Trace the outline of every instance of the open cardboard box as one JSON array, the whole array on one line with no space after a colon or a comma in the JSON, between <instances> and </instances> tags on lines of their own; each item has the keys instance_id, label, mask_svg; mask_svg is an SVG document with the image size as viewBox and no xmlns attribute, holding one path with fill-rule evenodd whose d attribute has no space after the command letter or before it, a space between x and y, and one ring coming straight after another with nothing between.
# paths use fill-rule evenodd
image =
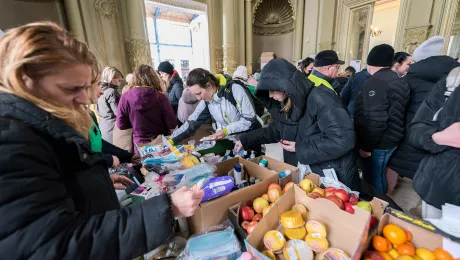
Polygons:
<instances>
[{"instance_id":1,"label":"open cardboard box","mask_svg":"<svg viewBox=\"0 0 460 260\"><path fill-rule=\"evenodd\" d=\"M266 233L271 230L280 230L280 225L279 223L281 214L291 209L294 205L299 203L305 206L309 211L307 220L317 220L326 226L327 234L327 238L330 248L337 248L342 250L348 254L352 259L359 259L363 251L363 247L367 238L368 225L370 217L370 213L359 208L355 207L355 214L350 214L338 208L335 204L328 200L320 198L318 199L313 199L307 196L305 192L297 186L295 186L287 191L278 201L276 201L272 208L260 222L253 232L247 238L245 242L248 251L257 259L268 259L259 252L265 249L263 238ZM283 255L277 255L278 259L284 259Z\"/></svg>"},{"instance_id":2,"label":"open cardboard box","mask_svg":"<svg viewBox=\"0 0 460 260\"><path fill-rule=\"evenodd\" d=\"M286 170L290 170L291 174L283 178L280 178L279 181L280 186L283 187L289 182L299 183L299 170L298 168L273 158L264 155L251 160L252 161L257 164L259 164L260 160L263 159L267 160L267 165L266 167L267 169L276 171L278 175L281 172L285 172Z\"/></svg>"},{"instance_id":3,"label":"open cardboard box","mask_svg":"<svg viewBox=\"0 0 460 260\"><path fill-rule=\"evenodd\" d=\"M270 184L274 183L278 183L278 175L273 173L273 172L254 163L240 158L234 158L220 163L216 165L217 168L216 175L221 176L228 175L228 172L232 170L235 163L240 163L244 166L244 171L250 175L255 177L261 180L261 182L232 192L221 197L200 204L193 216L189 218L189 228L192 234L200 231L205 228L211 227L220 224L228 218L229 207L230 207L240 202L257 198L267 191Z\"/></svg>"}]
</instances>

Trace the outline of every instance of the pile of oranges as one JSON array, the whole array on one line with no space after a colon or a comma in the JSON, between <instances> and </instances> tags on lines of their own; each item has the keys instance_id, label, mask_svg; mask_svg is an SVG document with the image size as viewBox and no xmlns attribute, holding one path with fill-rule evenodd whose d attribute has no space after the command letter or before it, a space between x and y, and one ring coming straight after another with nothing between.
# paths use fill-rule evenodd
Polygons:
<instances>
[{"instance_id":1,"label":"pile of oranges","mask_svg":"<svg viewBox=\"0 0 460 260\"><path fill-rule=\"evenodd\" d=\"M372 244L375 251L369 251L365 253L364 259L367 260L454 260L450 253L442 249L438 248L433 251L423 248L416 248L412 242L412 233L396 225L392 224L389 224L384 227L382 236L375 235L372 242Z\"/></svg>"}]
</instances>

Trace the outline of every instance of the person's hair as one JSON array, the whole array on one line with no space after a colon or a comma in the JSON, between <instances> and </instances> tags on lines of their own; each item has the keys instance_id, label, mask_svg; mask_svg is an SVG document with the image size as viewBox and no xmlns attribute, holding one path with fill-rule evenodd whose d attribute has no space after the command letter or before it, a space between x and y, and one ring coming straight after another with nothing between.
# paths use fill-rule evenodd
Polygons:
<instances>
[{"instance_id":1,"label":"person's hair","mask_svg":"<svg viewBox=\"0 0 460 260\"><path fill-rule=\"evenodd\" d=\"M92 120L87 110L83 105L77 109L58 104L44 96L39 97L32 94L26 86L22 76L26 76L36 82L44 77L57 73L63 68L74 65L83 64L91 67L91 83L94 87L99 80L100 68L96 57L89 49L86 44L77 40L68 32L57 24L50 22L38 22L24 25L7 31L0 39L0 91L12 94L22 98L36 105L43 110L64 121L73 128L87 138L92 125ZM89 91L94 91L88 88L88 95L90 95Z\"/></svg>"},{"instance_id":2,"label":"person's hair","mask_svg":"<svg viewBox=\"0 0 460 260\"><path fill-rule=\"evenodd\" d=\"M349 67L345 68L345 72L348 73L350 74L348 75L354 75L356 73L356 69L353 67L351 66L347 66Z\"/></svg>"},{"instance_id":3,"label":"person's hair","mask_svg":"<svg viewBox=\"0 0 460 260\"><path fill-rule=\"evenodd\" d=\"M314 62L314 59L313 59L309 57L306 58L299 63L299 66L301 70L301 72L304 72L307 67L312 63Z\"/></svg>"},{"instance_id":4,"label":"person's hair","mask_svg":"<svg viewBox=\"0 0 460 260\"><path fill-rule=\"evenodd\" d=\"M219 82L215 76L213 74L206 70L201 68L198 68L193 70L188 74L187 82L185 83L189 86L192 86L197 84L202 88L206 88L207 83L212 83L210 84L216 87L219 87Z\"/></svg>"},{"instance_id":5,"label":"person's hair","mask_svg":"<svg viewBox=\"0 0 460 260\"><path fill-rule=\"evenodd\" d=\"M148 88L152 88L156 90L157 91L162 92L162 83L160 77L156 71L151 66L147 65L141 65L137 67L133 73L132 86Z\"/></svg>"},{"instance_id":6,"label":"person's hair","mask_svg":"<svg viewBox=\"0 0 460 260\"><path fill-rule=\"evenodd\" d=\"M403 52L396 52L394 55L392 65L393 66L397 63L402 64L407 58L411 56L409 53Z\"/></svg>"},{"instance_id":7,"label":"person's hair","mask_svg":"<svg viewBox=\"0 0 460 260\"><path fill-rule=\"evenodd\" d=\"M285 113L286 113L286 118L288 113L289 115L290 110L291 110L293 105L292 101L289 97L285 97L287 98L282 102L282 107L281 111Z\"/></svg>"},{"instance_id":8,"label":"person's hair","mask_svg":"<svg viewBox=\"0 0 460 260\"><path fill-rule=\"evenodd\" d=\"M104 69L101 76L101 83L111 83L113 79L119 77L123 78L123 75L117 68L108 66L104 68Z\"/></svg>"}]
</instances>

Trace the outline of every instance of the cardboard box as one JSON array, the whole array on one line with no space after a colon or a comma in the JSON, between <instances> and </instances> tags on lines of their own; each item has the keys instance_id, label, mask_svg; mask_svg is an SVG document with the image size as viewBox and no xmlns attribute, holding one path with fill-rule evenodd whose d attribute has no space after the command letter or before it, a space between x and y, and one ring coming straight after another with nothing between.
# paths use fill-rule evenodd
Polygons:
<instances>
[{"instance_id":1,"label":"cardboard box","mask_svg":"<svg viewBox=\"0 0 460 260\"><path fill-rule=\"evenodd\" d=\"M290 189L274 204L272 208L267 214L259 223L255 230L248 236L245 242L248 251L257 259L268 259L259 252L265 249L263 242L264 235L270 230L279 230L280 215L284 212L291 210L292 206L298 203L303 204L309 211L307 220L318 220L326 226L328 243L330 248L337 248L343 250L353 259L359 259L362 253L364 244L367 240L368 225L370 217L370 213L355 207L355 214L350 214L338 208L335 204L328 200L320 198L315 200L307 196L305 192L295 185L294 187ZM278 259L284 259L282 256Z\"/></svg>"},{"instance_id":2,"label":"cardboard box","mask_svg":"<svg viewBox=\"0 0 460 260\"><path fill-rule=\"evenodd\" d=\"M299 183L299 170L298 168L273 158L264 155L256 158L252 160L254 163L259 164L260 160L263 159L267 160L267 165L266 167L267 169L276 171L279 175L280 172L285 172L285 171L290 169L291 173L290 175L280 179L279 182L280 186L283 187L289 182Z\"/></svg>"},{"instance_id":3,"label":"cardboard box","mask_svg":"<svg viewBox=\"0 0 460 260\"><path fill-rule=\"evenodd\" d=\"M235 158L223 162L216 165L217 169L216 174L220 176L228 175L228 172L232 170L235 163L239 163L243 164L244 170L246 172L251 176L253 176L261 180L261 182L235 191L216 199L200 204L193 216L189 218L189 228L192 234L221 223L228 218L228 208L240 202L254 199L266 192L270 184L274 183L278 183L278 175L265 168L261 167L254 163L240 158Z\"/></svg>"}]
</instances>

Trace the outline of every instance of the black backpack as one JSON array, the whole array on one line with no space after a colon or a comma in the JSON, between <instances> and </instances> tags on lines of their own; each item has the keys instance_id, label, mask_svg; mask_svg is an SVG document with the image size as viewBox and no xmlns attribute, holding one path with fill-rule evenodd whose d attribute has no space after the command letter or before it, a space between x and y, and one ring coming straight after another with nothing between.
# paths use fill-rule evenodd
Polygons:
<instances>
[{"instance_id":1,"label":"black backpack","mask_svg":"<svg viewBox=\"0 0 460 260\"><path fill-rule=\"evenodd\" d=\"M232 93L232 86L234 83L239 85L243 88L245 92L252 101L251 103L253 104L257 116L261 117L264 115L265 109L264 105L253 95L251 93L247 87L243 82L236 80L230 80L232 81L227 81L227 83L225 87L225 90L221 93L226 93L219 97L221 97L224 95L227 100L236 107L237 107L237 103Z\"/></svg>"}]
</instances>

